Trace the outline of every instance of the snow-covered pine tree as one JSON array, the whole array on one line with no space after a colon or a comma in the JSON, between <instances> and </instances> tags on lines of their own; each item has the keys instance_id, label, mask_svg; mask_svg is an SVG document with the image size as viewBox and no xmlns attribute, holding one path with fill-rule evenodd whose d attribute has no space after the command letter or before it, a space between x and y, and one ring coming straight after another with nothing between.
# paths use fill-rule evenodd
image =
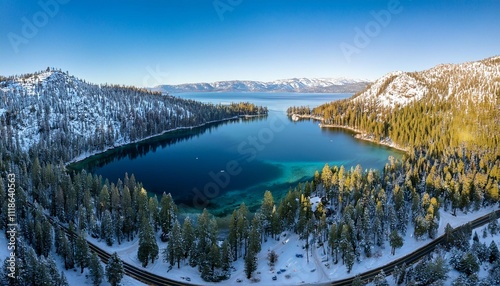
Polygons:
<instances>
[{"instance_id":1,"label":"snow-covered pine tree","mask_svg":"<svg viewBox=\"0 0 500 286\"><path fill-rule=\"evenodd\" d=\"M236 209L234 209L231 217L229 223L229 227L228 242L232 248L234 252L234 260L238 259L237 258L238 250L238 230L237 226L238 218L238 214Z\"/></svg>"},{"instance_id":2,"label":"snow-covered pine tree","mask_svg":"<svg viewBox=\"0 0 500 286\"><path fill-rule=\"evenodd\" d=\"M148 205L149 212L151 217L151 223L152 223L154 227L154 231L157 232L160 221L159 211L158 204L158 200L156 195L153 195L155 196L149 198Z\"/></svg>"},{"instance_id":3,"label":"snow-covered pine tree","mask_svg":"<svg viewBox=\"0 0 500 286\"><path fill-rule=\"evenodd\" d=\"M186 217L184 220L182 228L182 247L184 251L183 258L186 259L190 255L191 251L191 250L195 248L195 239L196 239L194 230L190 217Z\"/></svg>"},{"instance_id":4,"label":"snow-covered pine tree","mask_svg":"<svg viewBox=\"0 0 500 286\"><path fill-rule=\"evenodd\" d=\"M269 262L269 265L273 270L274 266L278 260L278 254L273 250L269 252L267 257Z\"/></svg>"},{"instance_id":5,"label":"snow-covered pine tree","mask_svg":"<svg viewBox=\"0 0 500 286\"><path fill-rule=\"evenodd\" d=\"M136 214L132 206L132 200L129 188L125 183L124 185L122 195L122 211L124 215L123 218L123 232L129 242L133 237L134 235L135 223Z\"/></svg>"},{"instance_id":6,"label":"snow-covered pine tree","mask_svg":"<svg viewBox=\"0 0 500 286\"><path fill-rule=\"evenodd\" d=\"M256 253L255 253L249 248L247 255L245 256L244 263L244 268L247 279L249 279L253 276L252 275L257 268L258 264L257 263L257 258Z\"/></svg>"},{"instance_id":7,"label":"snow-covered pine tree","mask_svg":"<svg viewBox=\"0 0 500 286\"><path fill-rule=\"evenodd\" d=\"M104 276L104 270L102 266L99 258L95 252L92 252L90 259L89 266L89 275L91 279L94 286L98 286L102 283Z\"/></svg>"},{"instance_id":8,"label":"snow-covered pine tree","mask_svg":"<svg viewBox=\"0 0 500 286\"><path fill-rule=\"evenodd\" d=\"M114 252L109 259L106 268L106 274L108 282L113 286L118 286L124 275L124 272L123 263L116 252Z\"/></svg>"},{"instance_id":9,"label":"snow-covered pine tree","mask_svg":"<svg viewBox=\"0 0 500 286\"><path fill-rule=\"evenodd\" d=\"M230 269L232 261L234 260L233 255L233 249L230 245L227 239L223 241L221 248L221 268L223 272L226 277L230 274Z\"/></svg>"},{"instance_id":10,"label":"snow-covered pine tree","mask_svg":"<svg viewBox=\"0 0 500 286\"><path fill-rule=\"evenodd\" d=\"M177 219L176 219L171 230L171 234L169 239L167 252L168 260L171 266L177 264L177 267L180 268L180 262L184 257L184 255L182 231L180 224Z\"/></svg>"},{"instance_id":11,"label":"snow-covered pine tree","mask_svg":"<svg viewBox=\"0 0 500 286\"><path fill-rule=\"evenodd\" d=\"M240 256L245 255L246 255L247 252L248 240L249 224L248 219L248 209L245 204L246 203L242 202L238 210L238 218L237 222L238 236L238 252ZM245 254L242 253L242 246L244 246L244 252Z\"/></svg>"},{"instance_id":12,"label":"snow-covered pine tree","mask_svg":"<svg viewBox=\"0 0 500 286\"><path fill-rule=\"evenodd\" d=\"M250 231L248 241L249 239L248 245L249 243L248 249L254 253L255 254L259 253L261 249L261 245L260 220L260 216L257 214L255 214L253 219L252 220L252 226Z\"/></svg>"},{"instance_id":13,"label":"snow-covered pine tree","mask_svg":"<svg viewBox=\"0 0 500 286\"><path fill-rule=\"evenodd\" d=\"M374 285L377 286L389 286L389 284L386 278L386 275L382 269L379 274L376 275L373 281Z\"/></svg>"},{"instance_id":14,"label":"snow-covered pine tree","mask_svg":"<svg viewBox=\"0 0 500 286\"><path fill-rule=\"evenodd\" d=\"M492 240L489 247L489 263L491 264L496 262L499 261L500 257L500 253L497 244Z\"/></svg>"},{"instance_id":15,"label":"snow-covered pine tree","mask_svg":"<svg viewBox=\"0 0 500 286\"><path fill-rule=\"evenodd\" d=\"M217 243L213 243L208 254L208 259L210 266L212 276L215 276L215 269L221 266L221 255L219 245L218 247Z\"/></svg>"},{"instance_id":16,"label":"snow-covered pine tree","mask_svg":"<svg viewBox=\"0 0 500 286\"><path fill-rule=\"evenodd\" d=\"M81 273L83 273L84 268L88 266L90 253L89 252L89 247L86 240L86 234L84 231L80 231L77 237L75 244L75 261L77 266L80 267Z\"/></svg>"},{"instance_id":17,"label":"snow-covered pine tree","mask_svg":"<svg viewBox=\"0 0 500 286\"><path fill-rule=\"evenodd\" d=\"M109 210L106 209L103 213L101 223L101 238L103 238L108 246L112 246L114 242L114 230L112 216Z\"/></svg>"},{"instance_id":18,"label":"snow-covered pine tree","mask_svg":"<svg viewBox=\"0 0 500 286\"><path fill-rule=\"evenodd\" d=\"M123 237L123 218L118 211L114 211L112 216L113 226L113 237L115 237L119 245L121 244L121 241Z\"/></svg>"},{"instance_id":19,"label":"snow-covered pine tree","mask_svg":"<svg viewBox=\"0 0 500 286\"><path fill-rule=\"evenodd\" d=\"M155 236L154 231L148 219L143 217L139 234L139 246L137 255L140 262L142 262L142 266L145 267L148 265L150 259L153 264L158 255L159 251Z\"/></svg>"},{"instance_id":20,"label":"snow-covered pine tree","mask_svg":"<svg viewBox=\"0 0 500 286\"><path fill-rule=\"evenodd\" d=\"M391 248L391 254L395 256L395 252L396 248L400 248L402 247L404 242L402 237L399 234L397 230L393 230L390 235L389 241Z\"/></svg>"},{"instance_id":21,"label":"snow-covered pine tree","mask_svg":"<svg viewBox=\"0 0 500 286\"><path fill-rule=\"evenodd\" d=\"M497 217L496 212L492 212L490 215L490 221L488 225L488 228L491 234L492 235L498 234L497 233L499 228L498 225L498 221Z\"/></svg>"},{"instance_id":22,"label":"snow-covered pine tree","mask_svg":"<svg viewBox=\"0 0 500 286\"><path fill-rule=\"evenodd\" d=\"M167 194L164 192L161 199L160 206L161 208L159 214L159 219L161 226L162 232L164 235L168 235L173 226L174 223L177 217L177 207L173 200L173 199L170 193Z\"/></svg>"},{"instance_id":23,"label":"snow-covered pine tree","mask_svg":"<svg viewBox=\"0 0 500 286\"><path fill-rule=\"evenodd\" d=\"M360 275L359 274L355 276L352 282L351 286L364 286L365 284L362 280Z\"/></svg>"},{"instance_id":24,"label":"snow-covered pine tree","mask_svg":"<svg viewBox=\"0 0 500 286\"><path fill-rule=\"evenodd\" d=\"M272 222L273 210L275 210L274 199L272 194L269 190L264 193L264 196L260 210L262 217L261 216L262 222L263 234L267 237L271 229Z\"/></svg>"}]
</instances>

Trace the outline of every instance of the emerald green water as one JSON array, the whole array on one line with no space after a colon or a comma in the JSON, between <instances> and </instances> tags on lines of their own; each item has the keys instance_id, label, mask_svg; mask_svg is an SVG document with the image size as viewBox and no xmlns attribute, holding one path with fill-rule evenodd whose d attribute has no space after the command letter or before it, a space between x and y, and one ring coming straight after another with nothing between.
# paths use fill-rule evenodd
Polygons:
<instances>
[{"instance_id":1,"label":"emerald green water","mask_svg":"<svg viewBox=\"0 0 500 286\"><path fill-rule=\"evenodd\" d=\"M140 143L118 148L97 156L92 157L71 166L78 169L84 168L91 172L99 174L111 181L123 178L125 173L134 174L149 192L160 195L164 192L170 192L183 212L198 212L206 207L215 215L225 216L243 201L253 210L257 208L266 190L271 190L276 200L299 182L310 180L316 170L321 170L325 163L350 167L359 164L365 169L381 169L390 155L401 157L402 153L386 147L355 139L352 132L338 129L318 128L318 122L308 120L296 122L289 120L284 111L290 105L306 105L315 106L325 102L348 97L346 94L276 94L260 93L250 94L232 93L181 94L184 97L209 102L248 101L271 108L268 117L236 120L208 125L204 127L175 131Z\"/></svg>"}]
</instances>

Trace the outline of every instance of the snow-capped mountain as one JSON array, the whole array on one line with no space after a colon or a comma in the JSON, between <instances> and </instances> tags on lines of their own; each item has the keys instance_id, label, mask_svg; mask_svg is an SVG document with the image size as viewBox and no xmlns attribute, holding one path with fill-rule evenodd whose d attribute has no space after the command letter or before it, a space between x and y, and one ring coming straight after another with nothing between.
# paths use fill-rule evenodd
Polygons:
<instances>
[{"instance_id":1,"label":"snow-capped mountain","mask_svg":"<svg viewBox=\"0 0 500 286\"><path fill-rule=\"evenodd\" d=\"M479 61L469 62L458 64L442 64L427 70L419 72L406 72L398 71L389 73L374 82L363 91L356 95L354 100L364 100L370 102L374 101L380 106L389 107L393 107L397 105L403 106L413 101L422 99L429 95L435 95L445 99L451 96L459 98L472 98L477 101L486 100L495 96L500 92L500 56L496 56Z\"/></svg>"},{"instance_id":2,"label":"snow-capped mountain","mask_svg":"<svg viewBox=\"0 0 500 286\"><path fill-rule=\"evenodd\" d=\"M246 81L237 80L233 81L222 81L211 83L195 83L176 85L161 85L154 88L152 90L168 93L197 92L287 92L310 93L353 93L364 89L370 82L366 80L339 78L322 78L318 79L298 78L278 80L272 82Z\"/></svg>"}]
</instances>

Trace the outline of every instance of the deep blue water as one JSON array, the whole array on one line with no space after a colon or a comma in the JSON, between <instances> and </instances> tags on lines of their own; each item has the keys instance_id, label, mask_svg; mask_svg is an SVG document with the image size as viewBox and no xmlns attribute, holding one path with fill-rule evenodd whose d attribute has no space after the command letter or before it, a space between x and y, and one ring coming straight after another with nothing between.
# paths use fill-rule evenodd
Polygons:
<instances>
[{"instance_id":1,"label":"deep blue water","mask_svg":"<svg viewBox=\"0 0 500 286\"><path fill-rule=\"evenodd\" d=\"M148 191L159 195L169 191L184 212L196 212L206 207L213 213L221 216L229 213L243 201L253 210L259 205L265 190L271 190L276 200L299 182L311 179L315 170L321 170L325 163L343 165L350 167L359 164L365 169L372 168L381 170L390 155L400 157L401 153L392 149L355 139L352 132L339 129L329 129L319 128L318 122L307 120L296 122L289 120L284 111L288 106L297 105L317 106L322 103L350 96L345 94L228 93L192 93L178 96L207 102L226 103L240 101L247 101L270 107L269 116L262 118L245 119L215 124L205 127L176 131L144 142L123 147L89 158L77 165L93 172L99 174L113 182L124 177L125 172L135 175Z\"/></svg>"}]
</instances>

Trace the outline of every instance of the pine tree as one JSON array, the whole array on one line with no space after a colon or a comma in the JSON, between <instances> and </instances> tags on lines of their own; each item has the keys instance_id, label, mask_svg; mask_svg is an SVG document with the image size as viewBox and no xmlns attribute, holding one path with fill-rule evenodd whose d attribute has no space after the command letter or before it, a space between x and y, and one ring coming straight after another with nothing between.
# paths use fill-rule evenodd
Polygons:
<instances>
[{"instance_id":1,"label":"pine tree","mask_svg":"<svg viewBox=\"0 0 500 286\"><path fill-rule=\"evenodd\" d=\"M265 234L267 235L271 227L272 221L273 212L275 209L274 204L274 200L271 192L269 191L265 191L263 201L261 207L261 211L263 223L264 233Z\"/></svg>"},{"instance_id":2,"label":"pine tree","mask_svg":"<svg viewBox=\"0 0 500 286\"><path fill-rule=\"evenodd\" d=\"M110 202L110 197L108 189L106 185L104 185L99 195L98 215L100 218L101 216L105 210L109 210Z\"/></svg>"},{"instance_id":3,"label":"pine tree","mask_svg":"<svg viewBox=\"0 0 500 286\"><path fill-rule=\"evenodd\" d=\"M151 215L152 222L154 225L154 229L156 233L158 230L158 226L160 222L160 218L158 206L158 200L155 194L154 197L150 197L149 200L148 205L149 211Z\"/></svg>"},{"instance_id":4,"label":"pine tree","mask_svg":"<svg viewBox=\"0 0 500 286\"><path fill-rule=\"evenodd\" d=\"M69 284L65 275L63 271L61 271L60 275L60 279L58 285L59 286L69 286Z\"/></svg>"},{"instance_id":5,"label":"pine tree","mask_svg":"<svg viewBox=\"0 0 500 286\"><path fill-rule=\"evenodd\" d=\"M461 262L460 260L457 271L458 270L468 275L470 275L479 271L480 266L477 258L473 253L469 252L466 252L462 257Z\"/></svg>"},{"instance_id":6,"label":"pine tree","mask_svg":"<svg viewBox=\"0 0 500 286\"><path fill-rule=\"evenodd\" d=\"M247 279L250 279L251 278L253 273L257 268L257 260L256 253L249 249L249 250L244 260L244 268Z\"/></svg>"},{"instance_id":7,"label":"pine tree","mask_svg":"<svg viewBox=\"0 0 500 286\"><path fill-rule=\"evenodd\" d=\"M491 263L491 264L496 262L499 261L500 255L500 253L496 243L492 240L489 247L489 263Z\"/></svg>"},{"instance_id":8,"label":"pine tree","mask_svg":"<svg viewBox=\"0 0 500 286\"><path fill-rule=\"evenodd\" d=\"M137 219L139 223L139 227L141 227L144 222L150 223L151 217L150 213L149 212L148 197L147 192L144 188L141 187L140 192L139 190L136 194L137 208Z\"/></svg>"},{"instance_id":9,"label":"pine tree","mask_svg":"<svg viewBox=\"0 0 500 286\"><path fill-rule=\"evenodd\" d=\"M184 257L184 253L181 227L177 219L174 223L171 233L171 237L168 243L168 253L170 265L174 266L176 262L177 263L177 267L180 268L180 260Z\"/></svg>"},{"instance_id":10,"label":"pine tree","mask_svg":"<svg viewBox=\"0 0 500 286\"><path fill-rule=\"evenodd\" d=\"M354 278L352 282L351 286L364 286L365 284L361 278L361 277L358 273Z\"/></svg>"},{"instance_id":11,"label":"pine tree","mask_svg":"<svg viewBox=\"0 0 500 286\"><path fill-rule=\"evenodd\" d=\"M159 213L159 219L161 226L161 227L163 234L168 235L171 229L172 228L177 216L177 207L174 202L170 193L166 194L167 193L163 193L160 204L161 208L160 212Z\"/></svg>"},{"instance_id":12,"label":"pine tree","mask_svg":"<svg viewBox=\"0 0 500 286\"><path fill-rule=\"evenodd\" d=\"M114 242L114 233L113 222L111 214L109 210L105 210L102 216L101 227L101 236L106 242L107 246L112 246Z\"/></svg>"},{"instance_id":13,"label":"pine tree","mask_svg":"<svg viewBox=\"0 0 500 286\"><path fill-rule=\"evenodd\" d=\"M341 238L339 244L342 254L344 263L346 264L348 274L352 269L353 264L354 266L355 255L354 250L352 244L351 230L350 230L348 225L343 225L343 226L341 234Z\"/></svg>"},{"instance_id":14,"label":"pine tree","mask_svg":"<svg viewBox=\"0 0 500 286\"><path fill-rule=\"evenodd\" d=\"M234 260L238 259L237 258L238 250L238 229L237 225L238 221L238 214L236 208L233 212L229 222L229 228L228 241L234 252Z\"/></svg>"},{"instance_id":15,"label":"pine tree","mask_svg":"<svg viewBox=\"0 0 500 286\"><path fill-rule=\"evenodd\" d=\"M208 254L208 259L211 269L211 274L214 275L214 269L220 267L221 263L221 255L220 250L217 244L215 243L213 243Z\"/></svg>"},{"instance_id":16,"label":"pine tree","mask_svg":"<svg viewBox=\"0 0 500 286\"><path fill-rule=\"evenodd\" d=\"M87 230L87 212L84 206L82 205L80 205L78 209L78 229L81 230Z\"/></svg>"},{"instance_id":17,"label":"pine tree","mask_svg":"<svg viewBox=\"0 0 500 286\"><path fill-rule=\"evenodd\" d=\"M53 242L52 226L48 220L44 218L42 224L43 241L42 246L42 254L48 258Z\"/></svg>"},{"instance_id":18,"label":"pine tree","mask_svg":"<svg viewBox=\"0 0 500 286\"><path fill-rule=\"evenodd\" d=\"M330 227L329 234L328 243L331 251L332 257L334 261L335 265L338 261L338 251L339 247L338 243L337 226L334 222Z\"/></svg>"},{"instance_id":19,"label":"pine tree","mask_svg":"<svg viewBox=\"0 0 500 286\"><path fill-rule=\"evenodd\" d=\"M104 274L104 270L101 264L100 260L95 252L92 252L92 254L90 258L89 269L89 274L92 281L93 285L97 286L101 284L103 280Z\"/></svg>"},{"instance_id":20,"label":"pine tree","mask_svg":"<svg viewBox=\"0 0 500 286\"><path fill-rule=\"evenodd\" d=\"M75 264L75 257L74 248L75 250L74 244L72 241L67 239L65 235L62 241L62 245L61 246L63 253L62 255L64 259L65 265L65 269L67 270L73 268Z\"/></svg>"},{"instance_id":21,"label":"pine tree","mask_svg":"<svg viewBox=\"0 0 500 286\"><path fill-rule=\"evenodd\" d=\"M76 265L80 267L81 271L82 274L84 269L84 268L88 266L89 260L89 247L86 240L86 236L85 232L81 231L80 232L76 240L75 247L75 259Z\"/></svg>"},{"instance_id":22,"label":"pine tree","mask_svg":"<svg viewBox=\"0 0 500 286\"><path fill-rule=\"evenodd\" d=\"M325 164L322 170L321 175L321 181L323 185L323 187L327 193L329 192L331 185L332 172L328 164Z\"/></svg>"},{"instance_id":23,"label":"pine tree","mask_svg":"<svg viewBox=\"0 0 500 286\"><path fill-rule=\"evenodd\" d=\"M267 257L269 261L269 266L270 264L272 270L274 268L274 266L278 260L278 254L273 250L270 252L269 252Z\"/></svg>"},{"instance_id":24,"label":"pine tree","mask_svg":"<svg viewBox=\"0 0 500 286\"><path fill-rule=\"evenodd\" d=\"M132 207L132 200L130 192L128 186L125 185L122 194L122 209L124 214L123 223L123 230L124 234L130 242L131 238L132 240L133 235L133 231L135 227L135 213Z\"/></svg>"},{"instance_id":25,"label":"pine tree","mask_svg":"<svg viewBox=\"0 0 500 286\"><path fill-rule=\"evenodd\" d=\"M488 225L488 228L491 234L492 235L493 235L497 234L498 230L498 222L496 214L496 212L492 212L490 215L490 221Z\"/></svg>"},{"instance_id":26,"label":"pine tree","mask_svg":"<svg viewBox=\"0 0 500 286\"><path fill-rule=\"evenodd\" d=\"M229 276L231 263L234 260L233 255L232 248L229 243L227 239L223 241L221 248L221 268L227 277L228 274Z\"/></svg>"},{"instance_id":27,"label":"pine tree","mask_svg":"<svg viewBox=\"0 0 500 286\"><path fill-rule=\"evenodd\" d=\"M240 257L242 254L242 247L244 244L245 248L245 254L246 256L247 249L247 245L249 228L248 225L249 225L248 220L248 210L244 202L240 205L240 206L238 210L238 218L237 222L238 236L238 252L234 252L236 253L240 253Z\"/></svg>"},{"instance_id":28,"label":"pine tree","mask_svg":"<svg viewBox=\"0 0 500 286\"><path fill-rule=\"evenodd\" d=\"M191 220L189 217L186 217L183 223L182 232L182 247L184 251L184 258L187 258L191 252L191 250L195 248L195 235Z\"/></svg>"},{"instance_id":29,"label":"pine tree","mask_svg":"<svg viewBox=\"0 0 500 286\"><path fill-rule=\"evenodd\" d=\"M448 249L450 248L454 240L453 229L449 223L447 223L445 227L445 245L447 248Z\"/></svg>"},{"instance_id":30,"label":"pine tree","mask_svg":"<svg viewBox=\"0 0 500 286\"><path fill-rule=\"evenodd\" d=\"M403 238L399 235L397 230L393 230L390 235L390 239L391 251L392 255L395 255L395 249L397 248L401 248L403 245Z\"/></svg>"},{"instance_id":31,"label":"pine tree","mask_svg":"<svg viewBox=\"0 0 500 286\"><path fill-rule=\"evenodd\" d=\"M248 243L248 250L255 254L259 253L261 249L261 242L260 223L260 219L258 214L255 214L253 219L252 220L252 226L249 234Z\"/></svg>"},{"instance_id":32,"label":"pine tree","mask_svg":"<svg viewBox=\"0 0 500 286\"><path fill-rule=\"evenodd\" d=\"M381 270L379 274L375 276L374 281L373 281L375 286L389 286L389 284L386 278L386 276L383 270Z\"/></svg>"},{"instance_id":33,"label":"pine tree","mask_svg":"<svg viewBox=\"0 0 500 286\"><path fill-rule=\"evenodd\" d=\"M142 262L142 266L145 267L148 265L150 258L153 264L158 254L159 250L154 233L153 229L148 219L144 218L141 224L141 228L139 234L139 246L137 255L140 262Z\"/></svg>"},{"instance_id":34,"label":"pine tree","mask_svg":"<svg viewBox=\"0 0 500 286\"><path fill-rule=\"evenodd\" d=\"M198 218L196 230L197 243L196 247L197 259L197 263L200 268L200 272L203 267L208 271L209 267L205 264L208 264L207 259L208 253L213 242L214 242L214 238L211 237L210 226L210 215L205 208L202 213Z\"/></svg>"},{"instance_id":35,"label":"pine tree","mask_svg":"<svg viewBox=\"0 0 500 286\"><path fill-rule=\"evenodd\" d=\"M116 238L119 245L121 244L121 242L123 235L123 219L119 212L117 211L113 214L112 219L113 223L114 237Z\"/></svg>"},{"instance_id":36,"label":"pine tree","mask_svg":"<svg viewBox=\"0 0 500 286\"><path fill-rule=\"evenodd\" d=\"M106 275L109 283L113 286L118 286L124 275L124 272L123 263L116 252L114 252L109 259L106 268Z\"/></svg>"}]
</instances>

